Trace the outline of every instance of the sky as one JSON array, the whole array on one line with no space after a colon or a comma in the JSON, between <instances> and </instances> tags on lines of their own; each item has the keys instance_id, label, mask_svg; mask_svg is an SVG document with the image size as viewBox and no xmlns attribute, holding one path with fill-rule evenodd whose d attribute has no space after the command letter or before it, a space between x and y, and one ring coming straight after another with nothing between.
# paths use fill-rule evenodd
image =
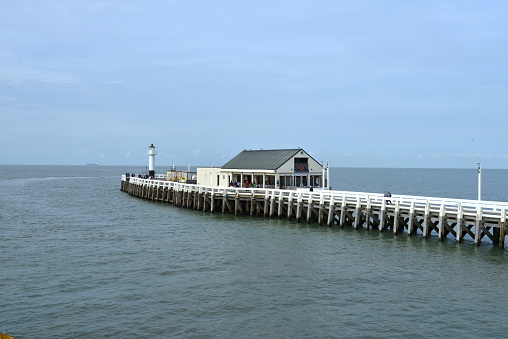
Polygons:
<instances>
[{"instance_id":1,"label":"sky","mask_svg":"<svg viewBox=\"0 0 508 339\"><path fill-rule=\"evenodd\" d=\"M97 0L2 0L0 4L0 164L80 165L85 164L146 166L148 146L153 143L157 149L156 165L220 166L245 149L269 149L302 148L319 161L329 161L331 167L475 168L478 161L485 168L508 168L508 1L428 0L278 0L216 0L212 1L192 0Z\"/></svg>"}]
</instances>

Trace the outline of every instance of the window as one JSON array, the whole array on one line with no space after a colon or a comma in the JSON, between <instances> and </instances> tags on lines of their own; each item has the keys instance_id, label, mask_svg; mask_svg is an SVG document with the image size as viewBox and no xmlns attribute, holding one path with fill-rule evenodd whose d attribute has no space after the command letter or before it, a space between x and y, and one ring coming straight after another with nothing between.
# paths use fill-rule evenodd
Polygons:
<instances>
[{"instance_id":1,"label":"window","mask_svg":"<svg viewBox=\"0 0 508 339\"><path fill-rule=\"evenodd\" d=\"M294 158L294 172L297 173L307 173L309 172L308 159L309 158Z\"/></svg>"}]
</instances>

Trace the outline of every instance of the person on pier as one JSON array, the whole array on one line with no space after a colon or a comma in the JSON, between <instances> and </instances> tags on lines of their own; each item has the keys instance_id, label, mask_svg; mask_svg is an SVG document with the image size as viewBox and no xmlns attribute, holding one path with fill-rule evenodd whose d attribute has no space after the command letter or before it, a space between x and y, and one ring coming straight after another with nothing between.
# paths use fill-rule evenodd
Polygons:
<instances>
[{"instance_id":1,"label":"person on pier","mask_svg":"<svg viewBox=\"0 0 508 339\"><path fill-rule=\"evenodd\" d=\"M385 190L384 193L384 197L388 197L388 198L391 197L391 193L390 192ZM388 200L387 198L386 203L389 204L391 204L391 200Z\"/></svg>"}]
</instances>

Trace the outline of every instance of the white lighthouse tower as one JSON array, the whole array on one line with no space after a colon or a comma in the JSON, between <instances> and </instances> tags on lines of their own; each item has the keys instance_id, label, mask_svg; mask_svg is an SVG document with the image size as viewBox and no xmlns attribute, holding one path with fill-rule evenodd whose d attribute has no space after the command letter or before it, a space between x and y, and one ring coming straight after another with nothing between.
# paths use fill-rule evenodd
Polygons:
<instances>
[{"instance_id":1,"label":"white lighthouse tower","mask_svg":"<svg viewBox=\"0 0 508 339\"><path fill-rule=\"evenodd\" d=\"M152 142L152 144L149 147L148 152L149 160L148 171L148 175L151 177L155 176L155 157L156 153L155 151L155 147Z\"/></svg>"}]
</instances>

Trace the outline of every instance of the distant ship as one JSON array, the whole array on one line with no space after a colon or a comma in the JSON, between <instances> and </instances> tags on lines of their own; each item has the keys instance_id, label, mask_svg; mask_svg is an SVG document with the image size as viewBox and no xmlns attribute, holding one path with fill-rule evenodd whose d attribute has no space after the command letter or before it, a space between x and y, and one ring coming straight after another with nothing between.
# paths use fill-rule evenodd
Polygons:
<instances>
[{"instance_id":1,"label":"distant ship","mask_svg":"<svg viewBox=\"0 0 508 339\"><path fill-rule=\"evenodd\" d=\"M87 166L97 166L100 164L96 163L87 163Z\"/></svg>"}]
</instances>

